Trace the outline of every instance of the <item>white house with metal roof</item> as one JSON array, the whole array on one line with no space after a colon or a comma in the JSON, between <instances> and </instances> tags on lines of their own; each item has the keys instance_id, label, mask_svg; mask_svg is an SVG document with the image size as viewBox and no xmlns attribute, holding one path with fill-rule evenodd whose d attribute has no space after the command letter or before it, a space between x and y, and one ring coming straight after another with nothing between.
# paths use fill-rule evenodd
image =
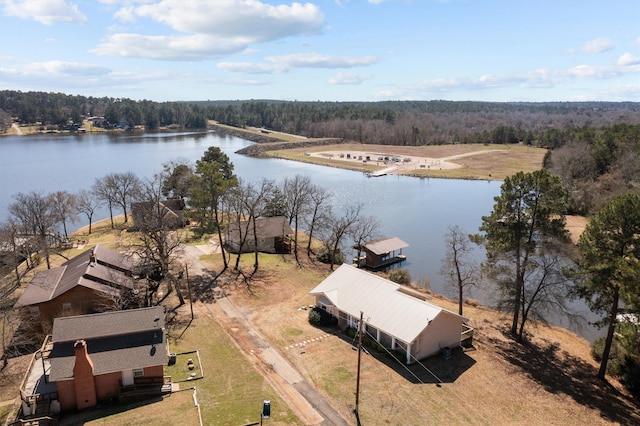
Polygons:
<instances>
[{"instance_id":1,"label":"white house with metal roof","mask_svg":"<svg viewBox=\"0 0 640 426\"><path fill-rule=\"evenodd\" d=\"M341 327L357 327L361 312L363 312L363 330L383 346L405 352L407 365L411 363L438 353L444 348L460 347L463 333L468 334L469 329L466 318L428 302L426 295L350 265L343 264L309 293L315 297L316 305L337 317Z\"/></svg>"}]
</instances>

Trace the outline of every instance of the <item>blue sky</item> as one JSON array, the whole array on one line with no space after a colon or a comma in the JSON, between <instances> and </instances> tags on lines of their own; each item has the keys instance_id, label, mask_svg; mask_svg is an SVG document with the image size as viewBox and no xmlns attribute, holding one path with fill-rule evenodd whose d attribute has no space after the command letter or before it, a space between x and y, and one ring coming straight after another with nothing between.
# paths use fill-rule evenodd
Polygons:
<instances>
[{"instance_id":1,"label":"blue sky","mask_svg":"<svg viewBox=\"0 0 640 426\"><path fill-rule=\"evenodd\" d=\"M313 101L446 100L510 101L640 101L640 0L314 0L295 2L284 0L0 0L0 89L31 90L95 96L108 96L159 101L241 99L273 99Z\"/></svg>"}]
</instances>

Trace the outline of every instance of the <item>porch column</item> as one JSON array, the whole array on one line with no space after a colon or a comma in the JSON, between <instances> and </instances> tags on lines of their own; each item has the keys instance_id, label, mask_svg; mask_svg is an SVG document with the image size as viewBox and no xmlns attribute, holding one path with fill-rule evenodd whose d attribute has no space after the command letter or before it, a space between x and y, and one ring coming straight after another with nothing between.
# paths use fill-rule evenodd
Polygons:
<instances>
[{"instance_id":1,"label":"porch column","mask_svg":"<svg viewBox=\"0 0 640 426\"><path fill-rule=\"evenodd\" d=\"M411 360L411 343L407 343L406 360L406 364L410 364Z\"/></svg>"}]
</instances>

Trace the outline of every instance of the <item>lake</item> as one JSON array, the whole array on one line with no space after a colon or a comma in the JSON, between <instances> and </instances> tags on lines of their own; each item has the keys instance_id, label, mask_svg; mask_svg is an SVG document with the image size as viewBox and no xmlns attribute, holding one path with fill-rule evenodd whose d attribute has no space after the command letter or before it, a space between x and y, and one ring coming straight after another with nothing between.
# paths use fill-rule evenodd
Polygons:
<instances>
[{"instance_id":1,"label":"lake","mask_svg":"<svg viewBox=\"0 0 640 426\"><path fill-rule=\"evenodd\" d=\"M391 175L371 178L364 173L279 159L258 159L236 154L236 151L252 143L242 139L214 133L147 133L141 134L125 132L113 134L42 135L30 136L8 136L0 138L0 177L4 183L0 188L0 220L5 220L14 194L35 191L46 193L63 190L74 193L81 189L89 189L95 180L108 174L131 171L141 178L148 178L161 171L163 164L173 160L185 159L195 164L209 146L217 146L228 155L233 164L236 175L247 182L260 182L264 177L278 181L297 174L309 176L312 182L329 190L334 207L339 209L352 205L363 205L362 214L375 217L380 223L380 236L400 238L410 245L402 251L408 258L401 266L409 271L414 282L429 278L431 289L438 293L451 294L439 272L445 254L444 237L449 226L457 225L469 234L477 232L483 215L488 215L493 207L495 196L499 195L501 182L442 179L424 179ZM488 291L474 296L490 304L491 296ZM483 250L478 248L475 255L479 260L483 258ZM83 218L74 227L83 226L88 222ZM97 217L108 217L108 212L104 209Z\"/></svg>"}]
</instances>

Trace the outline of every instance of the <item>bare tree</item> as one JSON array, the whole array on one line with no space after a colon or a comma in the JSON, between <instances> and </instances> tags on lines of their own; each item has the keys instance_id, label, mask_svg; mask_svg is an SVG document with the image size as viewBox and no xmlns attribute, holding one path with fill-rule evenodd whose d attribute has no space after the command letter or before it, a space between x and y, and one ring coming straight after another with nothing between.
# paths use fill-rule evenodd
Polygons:
<instances>
[{"instance_id":1,"label":"bare tree","mask_svg":"<svg viewBox=\"0 0 640 426\"><path fill-rule=\"evenodd\" d=\"M306 223L308 232L307 255L311 256L311 247L313 239L317 226L323 222L322 218L326 218L327 213L331 212L331 207L329 193L325 188L315 185L310 185L309 194L308 213Z\"/></svg>"},{"instance_id":2,"label":"bare tree","mask_svg":"<svg viewBox=\"0 0 640 426\"><path fill-rule=\"evenodd\" d=\"M468 235L459 226L449 226L445 239L446 254L442 261L440 272L444 278L445 282L456 289L458 294L458 314L463 316L464 291L468 288L476 286L481 278L480 265L471 258L473 247L472 242Z\"/></svg>"},{"instance_id":3,"label":"bare tree","mask_svg":"<svg viewBox=\"0 0 640 426\"><path fill-rule=\"evenodd\" d=\"M114 220L113 209L116 204L117 206L116 199L117 196L115 188L115 184L111 175L108 175L101 178L96 178L92 186L91 191L99 202L107 205L109 211L111 227L113 230L114 226Z\"/></svg>"},{"instance_id":4,"label":"bare tree","mask_svg":"<svg viewBox=\"0 0 640 426\"><path fill-rule=\"evenodd\" d=\"M9 212L21 225L26 235L36 239L37 249L44 252L48 270L50 268L50 237L55 234L55 230L56 218L53 211L51 199L49 196L45 196L38 192L33 191L28 194L19 193L13 197L17 200L9 206Z\"/></svg>"},{"instance_id":5,"label":"bare tree","mask_svg":"<svg viewBox=\"0 0 640 426\"><path fill-rule=\"evenodd\" d=\"M239 180L238 186L230 190L226 199L232 214L236 219L236 223L239 233L239 248L234 269L240 271L239 265L244 245L246 244L249 237L253 238L254 265L252 275L257 272L259 265L259 246L258 239L261 232L260 231L257 219L261 217L268 199L269 194L271 194L275 185L274 181L265 179L258 185L243 182Z\"/></svg>"},{"instance_id":6,"label":"bare tree","mask_svg":"<svg viewBox=\"0 0 640 426\"><path fill-rule=\"evenodd\" d=\"M346 208L342 216L333 216L328 225L328 237L325 241L325 245L329 252L330 262L330 270L333 271L337 255L341 250L341 246L344 242L344 238L350 234L358 222L362 205L350 206Z\"/></svg>"},{"instance_id":7,"label":"bare tree","mask_svg":"<svg viewBox=\"0 0 640 426\"><path fill-rule=\"evenodd\" d=\"M53 213L56 219L62 226L65 239L68 238L67 222L72 223L77 222L77 201L75 196L65 191L56 191L50 195L52 203L52 207Z\"/></svg>"},{"instance_id":8,"label":"bare tree","mask_svg":"<svg viewBox=\"0 0 640 426\"><path fill-rule=\"evenodd\" d=\"M298 237L301 220L304 215L304 210L308 203L310 195L311 181L309 176L296 175L292 178L285 178L282 187L282 191L286 201L289 224L293 225L294 233L293 243L294 245L294 255L297 263L300 263L298 255Z\"/></svg>"},{"instance_id":9,"label":"bare tree","mask_svg":"<svg viewBox=\"0 0 640 426\"><path fill-rule=\"evenodd\" d=\"M156 291L160 283L165 282L168 288L167 294L175 289L182 305L184 300L179 288L174 284L178 281L176 277L183 268L179 261L179 253L181 249L182 235L180 230L172 229L174 223L166 220L168 211L161 202L162 184L164 178L163 174L158 174L146 181L143 190L143 200L139 221L136 217L136 224L140 243L131 247L140 260L141 265L154 276L154 282L158 285L152 285L152 293Z\"/></svg>"},{"instance_id":10,"label":"bare tree","mask_svg":"<svg viewBox=\"0 0 640 426\"><path fill-rule=\"evenodd\" d=\"M531 260L536 263L536 267L529 269L525 278L525 285L522 312L519 329L519 337L521 341L526 322L530 319L534 319L547 324L549 315L564 316L571 320L577 316L569 310L566 302L574 283L562 272L570 267L570 262L566 255L567 250L562 250L562 245L552 246L548 244L544 251Z\"/></svg>"},{"instance_id":11,"label":"bare tree","mask_svg":"<svg viewBox=\"0 0 640 426\"><path fill-rule=\"evenodd\" d=\"M140 180L133 172L129 171L130 172L112 174L111 178L113 182L115 194L115 202L122 208L124 216L124 222L128 223L128 209L130 206L131 201L136 199L140 196L142 184Z\"/></svg>"},{"instance_id":12,"label":"bare tree","mask_svg":"<svg viewBox=\"0 0 640 426\"><path fill-rule=\"evenodd\" d=\"M349 234L352 238L357 251L357 259L359 259L361 255L362 245L378 236L378 230L380 226L380 222L373 216L367 216L365 217L359 217L349 231Z\"/></svg>"},{"instance_id":13,"label":"bare tree","mask_svg":"<svg viewBox=\"0 0 640 426\"><path fill-rule=\"evenodd\" d=\"M0 223L0 264L4 264L5 266L14 270L16 281L15 286L12 286L12 290L20 285L21 276L19 266L21 262L21 256L22 246L25 241L25 238L20 239L20 230L18 224L11 220L7 220L7 221Z\"/></svg>"},{"instance_id":14,"label":"bare tree","mask_svg":"<svg viewBox=\"0 0 640 426\"><path fill-rule=\"evenodd\" d=\"M76 198L76 208L78 213L83 213L87 218L89 222L88 229L88 234L91 234L92 230L92 220L96 210L99 205L99 201L96 196L95 193L85 189L81 189L78 193L75 198Z\"/></svg>"},{"instance_id":15,"label":"bare tree","mask_svg":"<svg viewBox=\"0 0 640 426\"><path fill-rule=\"evenodd\" d=\"M249 229L253 218L249 217L246 210L246 198L250 190L249 185L239 178L237 185L231 188L223 195L224 201L228 209L229 215L229 225L233 224L239 233L236 239L238 245L234 270L239 271L240 260L246 244L249 233Z\"/></svg>"}]
</instances>

